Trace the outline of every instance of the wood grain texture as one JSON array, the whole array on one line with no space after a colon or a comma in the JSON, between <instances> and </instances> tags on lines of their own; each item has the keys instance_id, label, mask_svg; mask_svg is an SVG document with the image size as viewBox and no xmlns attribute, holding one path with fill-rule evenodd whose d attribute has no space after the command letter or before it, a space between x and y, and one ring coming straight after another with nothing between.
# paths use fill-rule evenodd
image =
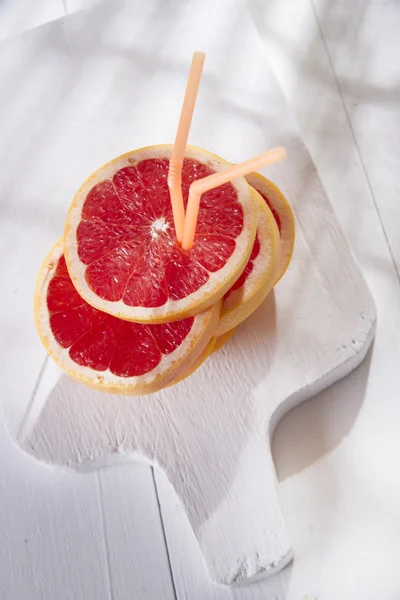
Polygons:
<instances>
[{"instance_id":1,"label":"wood grain texture","mask_svg":"<svg viewBox=\"0 0 400 600\"><path fill-rule=\"evenodd\" d=\"M35 159L23 182L16 175L20 162L8 155L6 188L11 196L39 204L47 219L38 221L21 246L21 254L29 243L30 258L20 263L25 294L11 312L14 319L23 319L30 336L27 353L32 353L32 373L38 373L42 359L27 311L27 298L36 260L43 254L49 237L59 235L67 200L84 175L131 143L125 132L135 131L136 145L172 138L175 124L156 111L157 90L164 89L163 110L178 109L185 69L181 58L197 46L214 56L202 88L202 98L192 132L192 142L217 151L234 162L278 143L289 147L288 161L267 171L293 202L299 228L294 263L275 293L237 334L228 347L187 382L149 398L121 398L92 393L64 377L49 363L30 404L33 379L25 385L31 391L18 390L13 380L13 401L4 404L8 425L23 447L41 461L77 468L92 467L143 457L165 470L183 504L215 582L231 584L276 571L287 563L292 554L277 496L275 472L269 449L271 432L278 419L287 410L349 372L361 361L372 339L375 319L374 304L344 239L308 155L283 104L281 94L263 56L259 42L241 4L214 7L214 22L210 27L207 5L191 5L190 12L178 11L178 3L170 3L166 12L156 2L134 7L123 1L117 6L105 4L50 27L45 36L36 31L26 42L7 45L8 61L14 60L15 80L28 57L40 56L52 39L58 50L47 63L39 62L40 76L25 82L30 93L17 96L16 106L36 111L39 124L45 120L46 130L30 128L22 153L35 146ZM17 232L27 214L18 203L9 207L10 219ZM155 11L170 34L161 46L153 18ZM34 168L35 162L60 175L52 181ZM235 31L239 22L244 41L238 52ZM6 122L8 135L16 134L11 124ZM56 168L68 162L68 174ZM56 136L60 144L55 151L51 142ZM44 89L48 90L45 102L39 101ZM27 196L27 189L34 190L35 198ZM151 36L145 24L152 20ZM227 65L228 54L235 67ZM15 353L21 353L17 339ZM196 22L195 30L187 24Z\"/></svg>"}]
</instances>

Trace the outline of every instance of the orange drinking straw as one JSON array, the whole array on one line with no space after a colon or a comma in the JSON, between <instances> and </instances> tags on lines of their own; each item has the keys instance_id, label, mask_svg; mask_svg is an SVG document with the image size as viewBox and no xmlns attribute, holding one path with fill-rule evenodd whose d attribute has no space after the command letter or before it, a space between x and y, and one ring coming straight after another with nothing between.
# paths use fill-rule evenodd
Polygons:
<instances>
[{"instance_id":1,"label":"orange drinking straw","mask_svg":"<svg viewBox=\"0 0 400 600\"><path fill-rule=\"evenodd\" d=\"M238 165L233 165L225 170L211 175L193 182L190 187L186 214L182 248L188 250L192 248L193 244L196 227L201 195L205 192L228 182L237 177L244 176L250 173L268 165L283 160L286 156L286 150L282 147L276 147L262 154L252 158Z\"/></svg>"},{"instance_id":2,"label":"orange drinking straw","mask_svg":"<svg viewBox=\"0 0 400 600\"><path fill-rule=\"evenodd\" d=\"M168 180L175 228L178 243L181 244L183 237L185 220L185 216L181 185L181 175L184 155L196 100L205 57L205 52L194 52L181 113L178 127L170 161L168 176Z\"/></svg>"}]
</instances>

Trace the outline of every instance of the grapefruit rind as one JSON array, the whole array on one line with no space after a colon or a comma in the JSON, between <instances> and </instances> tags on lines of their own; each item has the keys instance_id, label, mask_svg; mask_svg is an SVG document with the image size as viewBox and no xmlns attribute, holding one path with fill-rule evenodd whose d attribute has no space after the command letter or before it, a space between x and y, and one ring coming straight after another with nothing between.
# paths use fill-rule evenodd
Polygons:
<instances>
[{"instance_id":1,"label":"grapefruit rind","mask_svg":"<svg viewBox=\"0 0 400 600\"><path fill-rule=\"evenodd\" d=\"M164 323L182 319L196 315L218 302L231 287L245 267L251 254L257 228L256 193L243 176L231 182L236 189L243 211L243 229L235 239L235 249L223 267L218 271L210 274L209 280L196 291L179 300L169 300L160 307L127 306L122 300L112 301L105 300L92 291L85 279L85 266L79 258L76 237L76 232L82 216L82 208L89 191L99 182L111 177L122 168L149 158L170 158L173 145L158 145L138 149L119 156L100 168L83 183L74 197L68 213L64 234L64 251L67 267L74 286L83 299L93 307L122 319L142 323ZM214 154L199 148L188 146L184 156L206 163L216 171L221 171L229 166L228 162Z\"/></svg>"},{"instance_id":2,"label":"grapefruit rind","mask_svg":"<svg viewBox=\"0 0 400 600\"><path fill-rule=\"evenodd\" d=\"M212 354L216 352L224 346L231 338L235 332L235 328L231 328L233 329L229 330L223 334L215 338L215 342L212 350Z\"/></svg>"},{"instance_id":3,"label":"grapefruit rind","mask_svg":"<svg viewBox=\"0 0 400 600\"><path fill-rule=\"evenodd\" d=\"M110 393L129 395L143 395L152 393L165 387L186 372L188 368L204 350L212 337L220 314L221 302L217 302L214 306L196 316L191 330L180 346L170 354L164 357L158 365L151 371L141 376L129 377L119 377L107 370L103 371L98 371L86 366L80 366L69 357L69 348L63 348L57 343L51 330L49 314L47 306L47 292L49 284L55 272L58 261L63 253L63 243L60 239L48 254L43 263L36 282L34 300L35 323L41 340L48 353L59 366L72 378L92 388Z\"/></svg>"}]
</instances>

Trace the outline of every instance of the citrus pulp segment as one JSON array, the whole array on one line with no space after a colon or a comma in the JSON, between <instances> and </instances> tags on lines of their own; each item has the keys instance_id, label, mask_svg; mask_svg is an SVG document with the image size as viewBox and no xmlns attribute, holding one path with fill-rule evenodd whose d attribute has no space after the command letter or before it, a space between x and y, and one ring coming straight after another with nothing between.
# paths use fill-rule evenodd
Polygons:
<instances>
[{"instance_id":1,"label":"citrus pulp segment","mask_svg":"<svg viewBox=\"0 0 400 600\"><path fill-rule=\"evenodd\" d=\"M184 373L208 344L215 330L221 307L220 302L196 316L165 324L141 324L124 321L95 309L82 299L74 287L65 264L62 241L58 241L43 263L38 277L35 290L35 318L38 331L45 348L64 371L82 383L107 392L133 395L151 393L164 387Z\"/></svg>"},{"instance_id":2,"label":"citrus pulp segment","mask_svg":"<svg viewBox=\"0 0 400 600\"><path fill-rule=\"evenodd\" d=\"M68 214L64 239L64 250L67 267L74 285L82 297L92 306L120 318L136 322L159 323L174 321L195 315L216 303L228 290L245 267L253 246L257 221L255 193L243 177L202 194L194 245L191 250L185 251L176 243L167 179L172 146L166 145L143 148L118 157L94 173L81 187L74 199ZM190 183L229 166L226 161L202 149L188 147L182 169L182 191L186 206Z\"/></svg>"}]
</instances>

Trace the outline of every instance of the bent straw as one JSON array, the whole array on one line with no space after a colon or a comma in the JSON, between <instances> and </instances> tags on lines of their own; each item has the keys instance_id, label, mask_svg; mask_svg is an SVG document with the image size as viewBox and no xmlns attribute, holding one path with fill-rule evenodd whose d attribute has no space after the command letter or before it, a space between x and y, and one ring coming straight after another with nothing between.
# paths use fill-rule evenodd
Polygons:
<instances>
[{"instance_id":1,"label":"bent straw","mask_svg":"<svg viewBox=\"0 0 400 600\"><path fill-rule=\"evenodd\" d=\"M233 165L225 170L211 175L193 182L190 187L186 214L182 248L186 250L191 250L193 244L196 227L201 195L205 192L228 182L237 177L244 176L250 173L268 165L283 160L286 156L286 150L282 147L277 147L237 165Z\"/></svg>"},{"instance_id":2,"label":"bent straw","mask_svg":"<svg viewBox=\"0 0 400 600\"><path fill-rule=\"evenodd\" d=\"M184 155L196 100L205 57L205 52L194 52L183 103L178 127L170 161L168 176L168 185L170 193L175 228L178 243L182 244L185 220L185 216L181 185L181 175Z\"/></svg>"}]
</instances>

